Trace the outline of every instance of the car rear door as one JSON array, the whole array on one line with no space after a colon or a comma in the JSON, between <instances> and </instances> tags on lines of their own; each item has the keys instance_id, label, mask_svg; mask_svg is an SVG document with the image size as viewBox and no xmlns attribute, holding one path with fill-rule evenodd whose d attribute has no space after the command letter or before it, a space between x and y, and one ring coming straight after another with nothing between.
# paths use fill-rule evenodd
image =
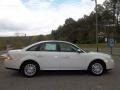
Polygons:
<instances>
[{"instance_id":1,"label":"car rear door","mask_svg":"<svg viewBox=\"0 0 120 90\"><path fill-rule=\"evenodd\" d=\"M53 42L43 42L45 43L41 43L38 47L37 46L35 51L32 50L32 55L35 56L40 65L41 70L59 70L60 67L59 62L61 61L58 60L59 56L58 47L57 43Z\"/></svg>"}]
</instances>

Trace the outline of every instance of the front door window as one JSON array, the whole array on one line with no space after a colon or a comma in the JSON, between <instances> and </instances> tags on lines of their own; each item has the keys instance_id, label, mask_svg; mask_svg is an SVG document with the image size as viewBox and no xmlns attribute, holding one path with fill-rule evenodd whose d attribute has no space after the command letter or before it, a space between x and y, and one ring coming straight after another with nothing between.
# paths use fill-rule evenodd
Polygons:
<instances>
[{"instance_id":1,"label":"front door window","mask_svg":"<svg viewBox=\"0 0 120 90\"><path fill-rule=\"evenodd\" d=\"M77 48L69 44L65 43L59 43L61 53L62 52L76 52L77 50Z\"/></svg>"}]
</instances>

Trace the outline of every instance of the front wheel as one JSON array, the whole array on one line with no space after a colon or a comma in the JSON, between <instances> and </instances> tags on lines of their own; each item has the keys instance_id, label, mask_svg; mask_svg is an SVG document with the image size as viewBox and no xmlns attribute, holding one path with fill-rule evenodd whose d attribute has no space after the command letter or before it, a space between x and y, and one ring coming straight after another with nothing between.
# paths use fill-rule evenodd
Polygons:
<instances>
[{"instance_id":1,"label":"front wheel","mask_svg":"<svg viewBox=\"0 0 120 90\"><path fill-rule=\"evenodd\" d=\"M105 65L101 62L95 62L91 63L89 67L89 71L94 75L98 76L103 74L105 71Z\"/></svg>"}]
</instances>

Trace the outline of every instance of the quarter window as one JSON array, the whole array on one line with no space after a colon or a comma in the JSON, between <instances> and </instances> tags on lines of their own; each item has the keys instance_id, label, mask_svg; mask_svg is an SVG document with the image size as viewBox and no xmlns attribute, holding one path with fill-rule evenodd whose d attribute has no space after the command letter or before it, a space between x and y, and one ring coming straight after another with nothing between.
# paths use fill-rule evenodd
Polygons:
<instances>
[{"instance_id":1,"label":"quarter window","mask_svg":"<svg viewBox=\"0 0 120 90\"><path fill-rule=\"evenodd\" d=\"M42 45L38 44L34 46L33 46L26 50L29 51L40 51L40 46Z\"/></svg>"}]
</instances>

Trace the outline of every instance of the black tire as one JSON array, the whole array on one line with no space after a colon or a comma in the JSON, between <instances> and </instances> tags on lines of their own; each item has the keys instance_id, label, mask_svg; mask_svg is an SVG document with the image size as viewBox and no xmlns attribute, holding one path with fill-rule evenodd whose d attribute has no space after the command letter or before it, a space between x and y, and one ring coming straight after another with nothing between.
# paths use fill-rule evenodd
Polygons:
<instances>
[{"instance_id":1,"label":"black tire","mask_svg":"<svg viewBox=\"0 0 120 90\"><path fill-rule=\"evenodd\" d=\"M103 75L105 73L106 69L105 63L101 61L95 61L90 64L88 69L91 74L97 76Z\"/></svg>"},{"instance_id":2,"label":"black tire","mask_svg":"<svg viewBox=\"0 0 120 90\"><path fill-rule=\"evenodd\" d=\"M26 61L28 62L23 63L21 67L21 70L20 70L24 76L31 77L36 76L34 75L38 74L39 70L40 70L39 66L36 62L30 61Z\"/></svg>"}]
</instances>

